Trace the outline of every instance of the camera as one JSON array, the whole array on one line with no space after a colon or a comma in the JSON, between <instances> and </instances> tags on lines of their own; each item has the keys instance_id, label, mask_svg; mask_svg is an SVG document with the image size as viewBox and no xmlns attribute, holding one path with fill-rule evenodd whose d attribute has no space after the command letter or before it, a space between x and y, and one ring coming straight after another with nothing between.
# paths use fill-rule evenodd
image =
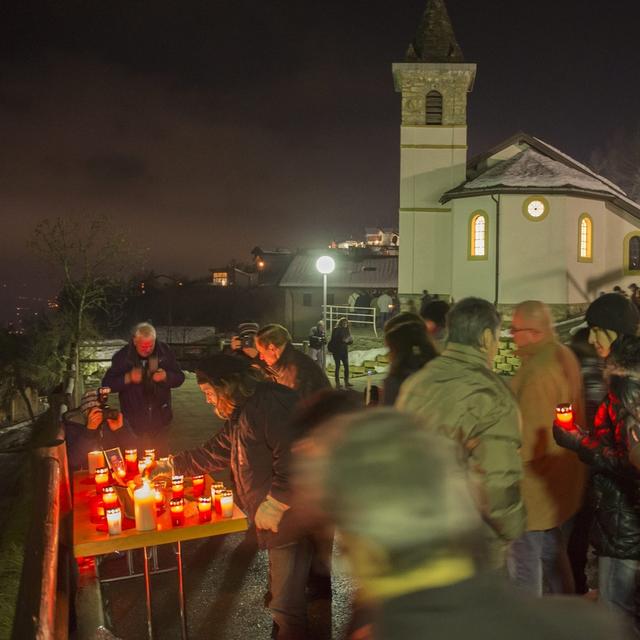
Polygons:
<instances>
[{"instance_id":1,"label":"camera","mask_svg":"<svg viewBox=\"0 0 640 640\"><path fill-rule=\"evenodd\" d=\"M119 411L116 409L110 407L108 403L108 398L111 391L110 387L100 387L97 392L98 399L99 405L103 415L103 420L118 420Z\"/></svg>"},{"instance_id":2,"label":"camera","mask_svg":"<svg viewBox=\"0 0 640 640\"><path fill-rule=\"evenodd\" d=\"M242 336L240 339L241 348L255 348L255 337L252 333L248 335Z\"/></svg>"}]
</instances>

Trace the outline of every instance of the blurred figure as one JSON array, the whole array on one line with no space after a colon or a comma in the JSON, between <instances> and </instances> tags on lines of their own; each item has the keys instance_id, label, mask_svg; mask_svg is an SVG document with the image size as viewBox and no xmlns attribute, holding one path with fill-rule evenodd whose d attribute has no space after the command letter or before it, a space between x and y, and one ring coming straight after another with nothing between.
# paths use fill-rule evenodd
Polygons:
<instances>
[{"instance_id":1,"label":"blurred figure","mask_svg":"<svg viewBox=\"0 0 640 640\"><path fill-rule=\"evenodd\" d=\"M526 532L511 544L509 551L509 572L515 584L531 591L535 595L540 596L544 593L575 593L575 588L567 551L572 519L582 506L586 481L586 468L573 453L558 446L553 440L552 429L556 406L562 403L571 403L578 423L584 424L584 408L583 389L579 364L574 354L556 339L550 310L543 302L527 301L517 305L514 311L510 330L522 365L511 380L511 387L518 402L522 418L522 445L520 453L524 466L524 476L521 489L527 515Z\"/></svg>"},{"instance_id":2,"label":"blurred figure","mask_svg":"<svg viewBox=\"0 0 640 640\"><path fill-rule=\"evenodd\" d=\"M432 298L428 298L421 306L420 315L423 319L427 329L427 331L438 351L441 352L444 348L446 340L446 317L449 310L450 306L446 301Z\"/></svg>"},{"instance_id":3,"label":"blurred figure","mask_svg":"<svg viewBox=\"0 0 640 640\"><path fill-rule=\"evenodd\" d=\"M324 362L326 339L326 333L324 323L321 319L310 329L309 340L309 356L324 372L325 366L325 360Z\"/></svg>"},{"instance_id":4,"label":"blurred figure","mask_svg":"<svg viewBox=\"0 0 640 640\"><path fill-rule=\"evenodd\" d=\"M518 451L521 444L519 411L512 393L491 368L498 348L501 319L493 304L478 298L466 298L454 305L447 316L448 342L444 352L406 380L402 385L396 406L400 409L429 419L428 425L445 442L449 439L459 447L458 456L464 463L477 507L483 517L485 538L488 542L487 562L495 568L504 568L507 545L524 531L525 511L520 492L522 465Z\"/></svg>"},{"instance_id":5,"label":"blurred figure","mask_svg":"<svg viewBox=\"0 0 640 640\"><path fill-rule=\"evenodd\" d=\"M377 322L378 328L383 328L390 316L394 307L392 298L387 291L383 291L378 297L376 302L378 315Z\"/></svg>"},{"instance_id":6,"label":"blurred figure","mask_svg":"<svg viewBox=\"0 0 640 640\"><path fill-rule=\"evenodd\" d=\"M297 482L310 503L319 505L335 522L351 568L363 595L375 609L369 637L375 640L420 640L427 638L454 640L538 640L542 637L556 640L629 638L617 620L586 602L531 599L509 587L501 576L479 570L477 559L483 555L481 518L469 493L464 471L457 462L454 444L432 435L438 431L438 422L423 423L417 419L389 409L359 412L322 426L299 455Z\"/></svg>"},{"instance_id":7,"label":"blurred figure","mask_svg":"<svg viewBox=\"0 0 640 640\"><path fill-rule=\"evenodd\" d=\"M589 340L601 358L607 358L608 393L596 414L592 432L578 424L560 425L554 422L553 435L559 445L577 452L578 456L592 470L592 491L589 497L594 510L590 541L598 558L599 599L612 608L619 610L630 616L639 615L635 604L637 576L640 561L640 476L629 462L629 454L633 455L633 429L628 426L634 419L625 403L633 394L637 383L640 355L639 340L636 335L640 318L638 311L628 299L616 293L610 293L596 299L587 309L586 320L590 329Z\"/></svg>"},{"instance_id":8,"label":"blurred figure","mask_svg":"<svg viewBox=\"0 0 640 640\"><path fill-rule=\"evenodd\" d=\"M131 342L114 354L111 364L102 381L102 385L118 393L121 410L132 429L141 440L141 447L155 447L159 455L166 455L168 450L167 431L173 416L171 406L171 389L182 385L185 377L168 345L156 340L156 330L150 323L140 323L134 327Z\"/></svg>"},{"instance_id":9,"label":"blurred figure","mask_svg":"<svg viewBox=\"0 0 640 640\"><path fill-rule=\"evenodd\" d=\"M325 374L310 357L295 348L292 343L291 335L286 328L278 324L270 324L260 328L255 337L255 344L261 358L273 373L277 382L297 392L303 399L323 389L331 386Z\"/></svg>"},{"instance_id":10,"label":"blurred figure","mask_svg":"<svg viewBox=\"0 0 640 640\"><path fill-rule=\"evenodd\" d=\"M385 342L389 350L390 369L388 375L384 382L383 395L383 404L390 406L395 403L401 385L407 377L421 369L428 362L437 356L437 352L427 333L425 325L420 316L406 312L401 312L385 324L384 329Z\"/></svg>"},{"instance_id":11,"label":"blurred figure","mask_svg":"<svg viewBox=\"0 0 640 640\"><path fill-rule=\"evenodd\" d=\"M637 284L633 283L627 287L630 289L631 293L630 299L637 308L640 307L640 289Z\"/></svg>"},{"instance_id":12,"label":"blurred figure","mask_svg":"<svg viewBox=\"0 0 640 640\"><path fill-rule=\"evenodd\" d=\"M333 330L328 346L329 353L332 353L335 365L335 384L336 388L340 388L340 365L342 364L344 368L344 374L345 387L349 388L353 386L349 381L349 363L348 348L353 342L348 321L345 316L339 320L337 325Z\"/></svg>"}]
</instances>

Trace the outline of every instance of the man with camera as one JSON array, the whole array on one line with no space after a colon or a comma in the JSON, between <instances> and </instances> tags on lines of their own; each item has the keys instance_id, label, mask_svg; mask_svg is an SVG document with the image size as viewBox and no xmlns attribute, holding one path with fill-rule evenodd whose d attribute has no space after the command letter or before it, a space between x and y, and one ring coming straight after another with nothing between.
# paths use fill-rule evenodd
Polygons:
<instances>
[{"instance_id":1,"label":"man with camera","mask_svg":"<svg viewBox=\"0 0 640 640\"><path fill-rule=\"evenodd\" d=\"M153 446L162 455L167 452L167 429L172 419L171 400L171 389L178 387L184 382L185 377L168 345L156 340L156 330L150 323L140 323L134 328L132 341L113 356L111 366L104 376L102 384L119 393L120 406L123 414L133 430L142 440L142 446Z\"/></svg>"}]
</instances>

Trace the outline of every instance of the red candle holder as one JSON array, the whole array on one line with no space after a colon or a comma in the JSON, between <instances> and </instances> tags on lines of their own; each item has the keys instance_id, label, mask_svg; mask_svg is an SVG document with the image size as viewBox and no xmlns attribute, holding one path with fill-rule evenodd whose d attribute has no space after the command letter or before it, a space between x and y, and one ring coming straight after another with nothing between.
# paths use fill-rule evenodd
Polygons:
<instances>
[{"instance_id":1,"label":"red candle holder","mask_svg":"<svg viewBox=\"0 0 640 640\"><path fill-rule=\"evenodd\" d=\"M155 504L157 512L161 512L164 508L164 484L160 481L154 482L154 492Z\"/></svg>"},{"instance_id":2,"label":"red candle holder","mask_svg":"<svg viewBox=\"0 0 640 640\"><path fill-rule=\"evenodd\" d=\"M211 521L212 517L212 510L211 497L207 496L203 496L198 499L199 522L203 523Z\"/></svg>"},{"instance_id":3,"label":"red candle holder","mask_svg":"<svg viewBox=\"0 0 640 640\"><path fill-rule=\"evenodd\" d=\"M204 475L195 475L192 477L193 489L193 497L199 497L203 495L205 486L205 482Z\"/></svg>"},{"instance_id":4,"label":"red candle holder","mask_svg":"<svg viewBox=\"0 0 640 640\"><path fill-rule=\"evenodd\" d=\"M125 459L127 474L131 476L135 476L138 472L138 456L137 449L125 449Z\"/></svg>"},{"instance_id":5,"label":"red candle holder","mask_svg":"<svg viewBox=\"0 0 640 640\"><path fill-rule=\"evenodd\" d=\"M212 484L211 491L211 495L215 512L220 515L221 513L220 502L220 498L221 494L225 489L223 482L217 482Z\"/></svg>"},{"instance_id":6,"label":"red candle holder","mask_svg":"<svg viewBox=\"0 0 640 640\"><path fill-rule=\"evenodd\" d=\"M174 475L172 478L172 497L176 499L182 499L184 496L184 475Z\"/></svg>"},{"instance_id":7,"label":"red candle holder","mask_svg":"<svg viewBox=\"0 0 640 640\"><path fill-rule=\"evenodd\" d=\"M565 426L569 426L573 425L574 421L574 414L571 403L563 403L556 406L556 421L561 425Z\"/></svg>"},{"instance_id":8,"label":"red candle holder","mask_svg":"<svg viewBox=\"0 0 640 640\"><path fill-rule=\"evenodd\" d=\"M184 498L174 498L170 500L170 509L172 525L174 526L180 526L184 525L185 518L184 513Z\"/></svg>"},{"instance_id":9,"label":"red candle holder","mask_svg":"<svg viewBox=\"0 0 640 640\"><path fill-rule=\"evenodd\" d=\"M103 488L109 485L110 480L109 469L106 467L101 467L96 469L96 472L94 478L97 492L99 495Z\"/></svg>"}]
</instances>

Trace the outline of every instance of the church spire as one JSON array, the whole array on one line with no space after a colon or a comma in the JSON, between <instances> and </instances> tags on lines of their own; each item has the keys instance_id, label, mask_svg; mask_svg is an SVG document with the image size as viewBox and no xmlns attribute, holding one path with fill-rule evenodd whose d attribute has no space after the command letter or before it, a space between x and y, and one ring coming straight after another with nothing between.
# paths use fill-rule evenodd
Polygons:
<instances>
[{"instance_id":1,"label":"church spire","mask_svg":"<svg viewBox=\"0 0 640 640\"><path fill-rule=\"evenodd\" d=\"M464 61L462 50L457 42L444 0L427 0L427 4L414 40L409 46L406 56L407 62L456 63L460 63Z\"/></svg>"}]
</instances>

